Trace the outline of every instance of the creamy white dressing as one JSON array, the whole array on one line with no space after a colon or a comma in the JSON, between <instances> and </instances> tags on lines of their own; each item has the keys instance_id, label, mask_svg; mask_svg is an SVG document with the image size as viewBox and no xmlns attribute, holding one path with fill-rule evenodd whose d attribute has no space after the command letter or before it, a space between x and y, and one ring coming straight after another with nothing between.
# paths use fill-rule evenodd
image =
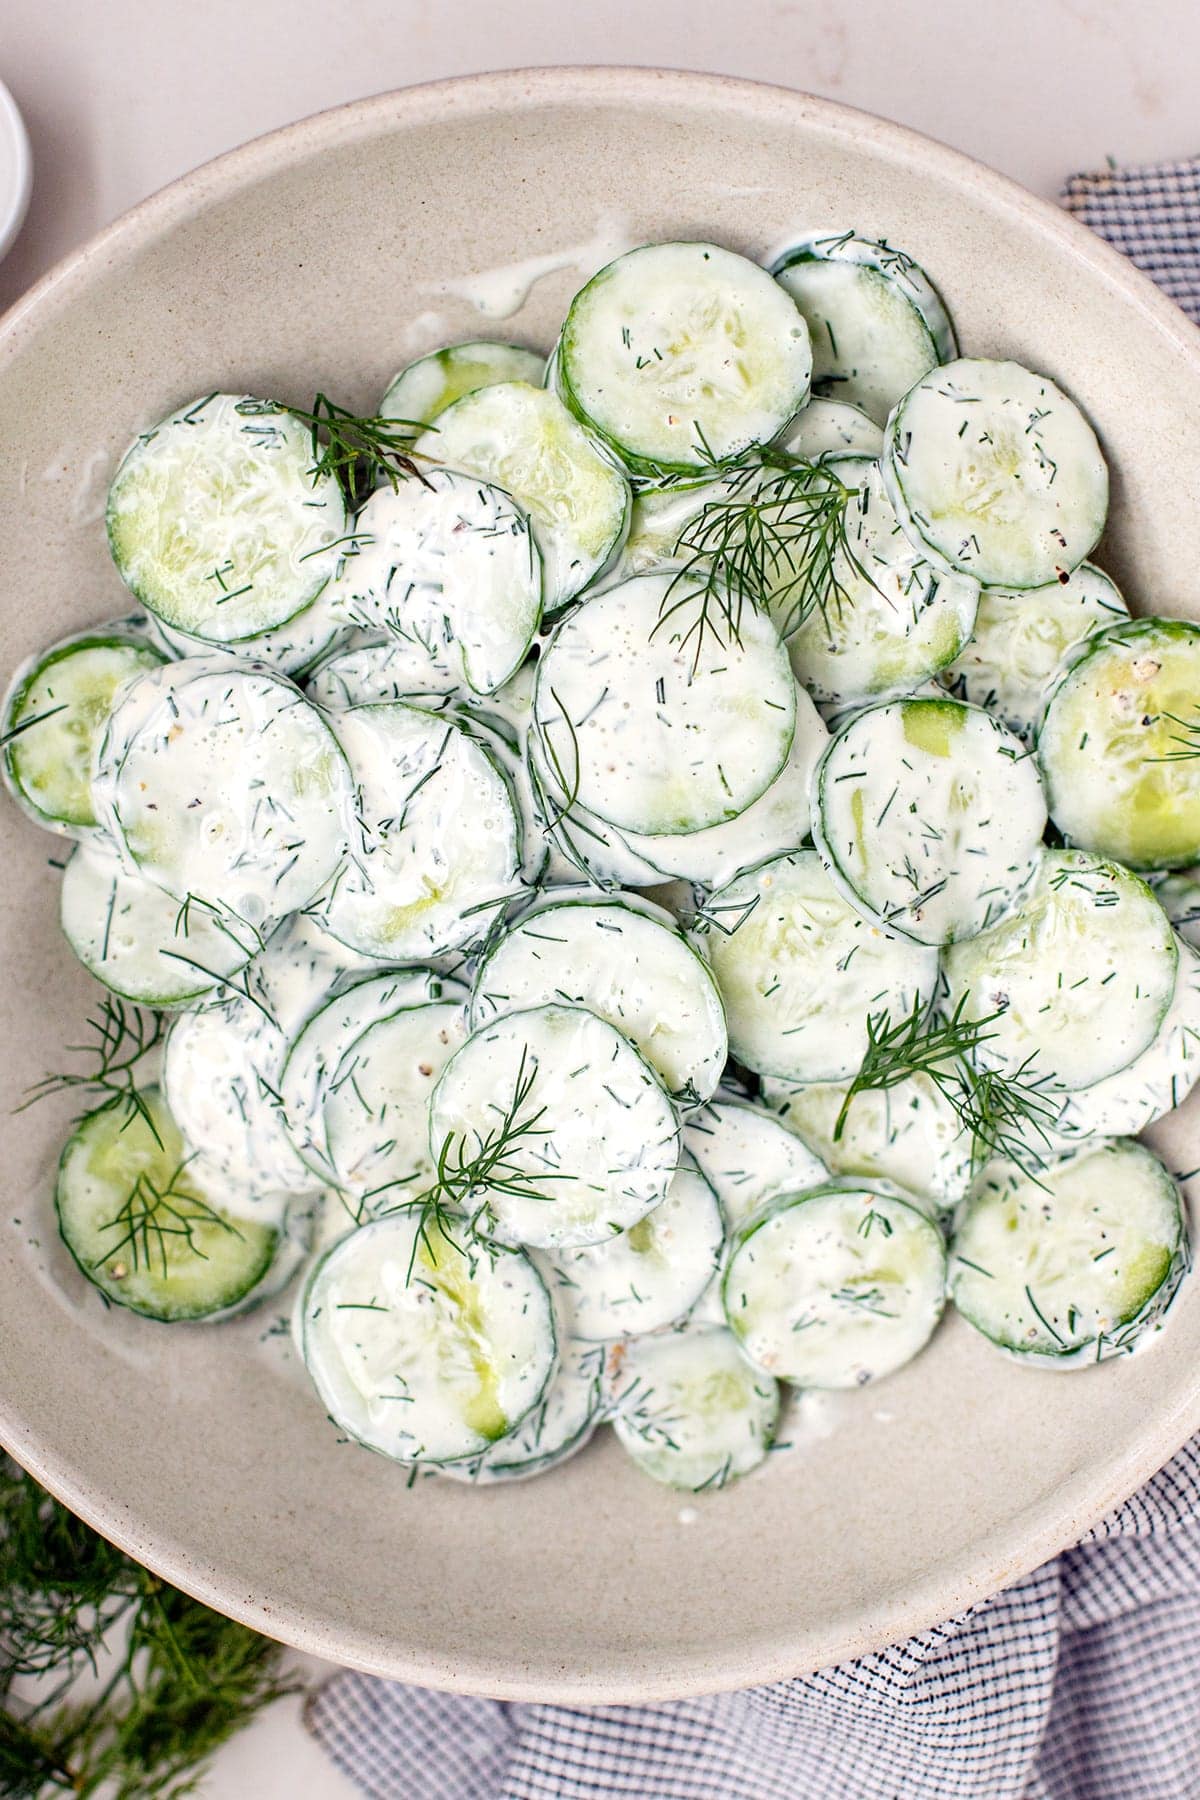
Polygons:
<instances>
[{"instance_id":1,"label":"creamy white dressing","mask_svg":"<svg viewBox=\"0 0 1200 1800\"><path fill-rule=\"evenodd\" d=\"M524 306L534 286L543 279L562 270L575 269L588 276L636 245L629 219L621 213L602 214L591 237L571 245L465 275L445 279L429 285L428 292L462 299L483 317L498 321L511 317Z\"/></svg>"}]
</instances>

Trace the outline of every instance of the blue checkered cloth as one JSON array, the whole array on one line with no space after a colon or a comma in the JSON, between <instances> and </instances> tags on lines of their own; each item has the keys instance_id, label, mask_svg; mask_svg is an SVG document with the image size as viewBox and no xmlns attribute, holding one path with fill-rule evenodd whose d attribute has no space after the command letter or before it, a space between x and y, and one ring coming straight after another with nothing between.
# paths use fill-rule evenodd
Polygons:
<instances>
[{"instance_id":1,"label":"blue checkered cloth","mask_svg":"<svg viewBox=\"0 0 1200 1800\"><path fill-rule=\"evenodd\" d=\"M329 1679L309 1701L307 1725L336 1764L371 1800L1200 1800L1200 1444L1198 1438L1081 1543L990 1600L909 1642L808 1677L738 1693L640 1707L580 1708L448 1696L345 1671ZM1071 177L1063 193L1067 209L1125 253L1200 324L1200 165L1197 161Z\"/></svg>"}]
</instances>

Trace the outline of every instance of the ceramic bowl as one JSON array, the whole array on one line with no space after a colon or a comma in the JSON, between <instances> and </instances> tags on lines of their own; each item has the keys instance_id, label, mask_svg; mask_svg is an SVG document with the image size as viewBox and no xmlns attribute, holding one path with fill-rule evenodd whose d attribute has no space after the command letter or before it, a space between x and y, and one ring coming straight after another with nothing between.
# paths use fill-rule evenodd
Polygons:
<instances>
[{"instance_id":1,"label":"ceramic bowl","mask_svg":"<svg viewBox=\"0 0 1200 1800\"><path fill-rule=\"evenodd\" d=\"M288 1352L279 1303L222 1327L163 1327L102 1307L58 1246L49 1202L53 1165L71 1107L49 1103L8 1122L0 1182L0 1438L52 1491L137 1558L216 1607L307 1651L425 1685L575 1703L651 1700L783 1678L871 1650L954 1613L1058 1551L1140 1483L1200 1425L1200 1279L1189 1284L1149 1354L1070 1375L1014 1367L953 1318L921 1359L875 1388L800 1405L792 1449L738 1487L692 1500L648 1483L606 1437L551 1477L499 1490L422 1480L338 1438ZM209 164L142 204L46 277L0 327L1 667L62 632L121 612L125 596L105 551L101 505L112 462L132 435L184 399L221 387L308 402L316 389L369 409L394 369L420 351L464 335L501 335L545 347L581 278L629 242L704 236L759 258L800 228L849 224L909 248L942 288L971 353L1013 356L1063 382L1096 421L1115 475L1112 524L1101 554L1141 611L1200 613L1200 338L1134 269L1065 216L968 160L896 126L788 91L698 75L593 68L491 75L389 94L308 120ZM6 806L0 812L3 1085L6 1107L78 1037L98 995L57 934L57 846ZM1175 1168L1200 1164L1197 1110L1186 1109L1157 1132Z\"/></svg>"}]
</instances>

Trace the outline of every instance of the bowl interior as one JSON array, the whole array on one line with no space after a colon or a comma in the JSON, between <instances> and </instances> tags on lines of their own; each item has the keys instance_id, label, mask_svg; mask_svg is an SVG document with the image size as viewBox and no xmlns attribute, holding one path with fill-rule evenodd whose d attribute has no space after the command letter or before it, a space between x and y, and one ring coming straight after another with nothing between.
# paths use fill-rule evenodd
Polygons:
<instances>
[{"instance_id":1,"label":"bowl interior","mask_svg":"<svg viewBox=\"0 0 1200 1800\"><path fill-rule=\"evenodd\" d=\"M158 1571L264 1630L334 1658L431 1685L572 1701L651 1699L790 1675L869 1649L947 1615L1052 1553L1165 1459L1200 1422L1200 1285L1190 1284L1152 1354L1068 1377L1012 1367L953 1319L918 1363L874 1389L799 1405L790 1452L735 1489L690 1503L647 1482L605 1441L550 1477L503 1491L421 1481L336 1437L297 1367L280 1324L284 1301L222 1328L163 1328L105 1308L68 1265L52 1225L49 1181L70 1106L49 1103L8 1123L0 1205L0 1437L66 1501ZM121 612L126 597L105 552L101 504L112 463L131 436L187 397L224 387L308 402L316 389L366 408L411 355L462 335L506 336L544 349L582 276L628 242L699 235L760 258L796 228L850 224L911 249L942 289L970 352L1012 355L1061 380L1096 420L1115 473L1113 524L1101 554L1140 611L1199 613L1200 358L1182 320L1112 254L995 176L893 127L785 92L701 77L601 70L489 77L385 97L307 122L204 169L142 208L51 277L0 329L1 667L65 631ZM0 813L3 849L0 1012L5 1110L78 1036L99 995L58 938L59 848L6 806ZM1195 1165L1200 1112L1187 1109L1160 1130L1174 1167Z\"/></svg>"}]
</instances>

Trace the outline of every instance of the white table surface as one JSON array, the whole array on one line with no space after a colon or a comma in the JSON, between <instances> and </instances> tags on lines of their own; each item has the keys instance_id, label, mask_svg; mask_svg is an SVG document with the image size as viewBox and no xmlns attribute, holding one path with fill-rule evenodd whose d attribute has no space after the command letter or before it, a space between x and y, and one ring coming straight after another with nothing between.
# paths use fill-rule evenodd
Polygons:
<instances>
[{"instance_id":1,"label":"white table surface","mask_svg":"<svg viewBox=\"0 0 1200 1800\"><path fill-rule=\"evenodd\" d=\"M171 0L7 0L0 37L0 72L25 114L34 150L34 195L25 230L0 268L0 307L104 222L186 169L259 133L314 111L383 89L488 68L615 61L706 69L789 84L892 117L961 148L1050 197L1070 170L1193 154L1199 149L1193 73L1200 64L1200 9L1193 0L766 0L721 6L710 0L422 0L205 0L194 6ZM204 1800L346 1800L355 1790L330 1768L300 1725L300 1703L286 1701L225 1749L201 1791Z\"/></svg>"}]
</instances>

